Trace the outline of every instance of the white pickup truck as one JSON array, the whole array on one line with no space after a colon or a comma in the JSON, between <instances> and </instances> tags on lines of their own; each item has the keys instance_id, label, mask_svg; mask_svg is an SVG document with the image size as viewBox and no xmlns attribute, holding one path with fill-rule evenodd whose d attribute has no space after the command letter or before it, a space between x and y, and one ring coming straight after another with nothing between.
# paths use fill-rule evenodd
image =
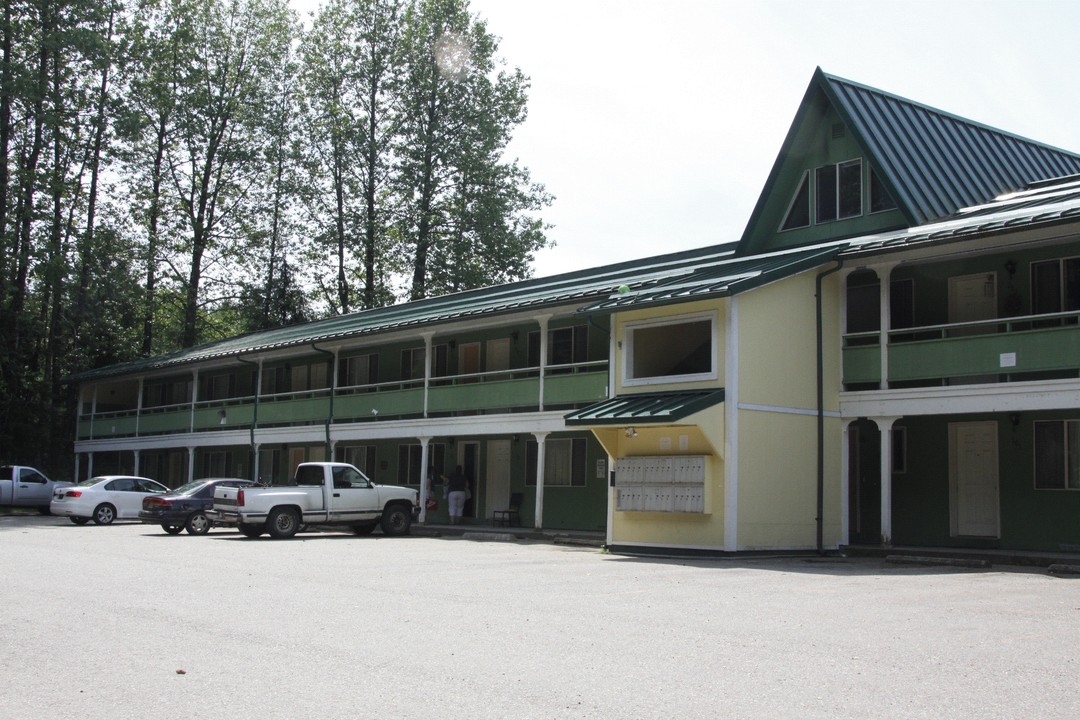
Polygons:
<instances>
[{"instance_id":1,"label":"white pickup truck","mask_svg":"<svg viewBox=\"0 0 1080 720\"><path fill-rule=\"evenodd\" d=\"M375 484L351 464L330 462L311 462L298 465L292 483L288 486L254 487L220 487L215 490L213 510L207 515L216 525L235 526L247 537L256 538L265 532L277 539L291 538L304 526L347 526L357 535L369 534L379 525L385 535L406 535L420 510L417 491L409 488Z\"/></svg>"},{"instance_id":2,"label":"white pickup truck","mask_svg":"<svg viewBox=\"0 0 1080 720\"><path fill-rule=\"evenodd\" d=\"M49 510L54 488L73 485L69 481L52 481L39 471L31 467L6 465L0 467L0 506L36 507L41 514L49 514Z\"/></svg>"}]
</instances>

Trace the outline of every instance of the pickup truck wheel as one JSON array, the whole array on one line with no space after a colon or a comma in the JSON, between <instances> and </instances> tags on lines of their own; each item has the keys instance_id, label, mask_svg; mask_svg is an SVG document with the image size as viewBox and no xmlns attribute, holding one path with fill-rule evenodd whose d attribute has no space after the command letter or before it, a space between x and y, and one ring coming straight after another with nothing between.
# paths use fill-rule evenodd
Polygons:
<instances>
[{"instance_id":1,"label":"pickup truck wheel","mask_svg":"<svg viewBox=\"0 0 1080 720\"><path fill-rule=\"evenodd\" d=\"M299 518L295 510L288 508L279 508L272 511L268 517L267 524L267 529L271 537L278 539L288 539L293 537L299 529L300 525Z\"/></svg>"},{"instance_id":2,"label":"pickup truck wheel","mask_svg":"<svg viewBox=\"0 0 1080 720\"><path fill-rule=\"evenodd\" d=\"M202 535L207 534L212 524L203 512L198 511L193 513L188 518L185 525L187 532L192 535Z\"/></svg>"},{"instance_id":3,"label":"pickup truck wheel","mask_svg":"<svg viewBox=\"0 0 1080 720\"><path fill-rule=\"evenodd\" d=\"M358 536L362 536L371 534L379 523L373 522L365 522L363 523L356 523L350 526L353 533Z\"/></svg>"},{"instance_id":4,"label":"pickup truck wheel","mask_svg":"<svg viewBox=\"0 0 1080 720\"><path fill-rule=\"evenodd\" d=\"M239 531L248 538L257 538L262 535L265 530L264 525L255 524L240 524L238 527Z\"/></svg>"},{"instance_id":5,"label":"pickup truck wheel","mask_svg":"<svg viewBox=\"0 0 1080 720\"><path fill-rule=\"evenodd\" d=\"M103 525L107 525L112 523L116 516L116 511L114 507L107 503L103 503L94 509L93 518L94 524Z\"/></svg>"},{"instance_id":6,"label":"pickup truck wheel","mask_svg":"<svg viewBox=\"0 0 1080 720\"><path fill-rule=\"evenodd\" d=\"M409 532L411 524L411 514L409 510L406 506L399 504L388 506L384 511L381 522L381 527L384 534L388 536L395 536L404 535Z\"/></svg>"},{"instance_id":7,"label":"pickup truck wheel","mask_svg":"<svg viewBox=\"0 0 1080 720\"><path fill-rule=\"evenodd\" d=\"M80 517L72 516L68 518L72 523L80 526L85 525L89 522L90 519L86 517Z\"/></svg>"},{"instance_id":8,"label":"pickup truck wheel","mask_svg":"<svg viewBox=\"0 0 1080 720\"><path fill-rule=\"evenodd\" d=\"M171 535L177 535L183 530L183 526L177 525L166 524L162 524L161 526L163 530L167 533Z\"/></svg>"}]
</instances>

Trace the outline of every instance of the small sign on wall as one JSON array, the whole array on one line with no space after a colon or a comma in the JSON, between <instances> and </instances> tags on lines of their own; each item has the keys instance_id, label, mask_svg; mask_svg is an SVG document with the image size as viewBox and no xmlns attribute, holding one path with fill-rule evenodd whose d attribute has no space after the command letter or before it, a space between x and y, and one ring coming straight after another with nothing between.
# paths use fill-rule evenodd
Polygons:
<instances>
[{"instance_id":1,"label":"small sign on wall","mask_svg":"<svg viewBox=\"0 0 1080 720\"><path fill-rule=\"evenodd\" d=\"M596 479L604 479L606 476L606 459L598 459L596 462Z\"/></svg>"},{"instance_id":2,"label":"small sign on wall","mask_svg":"<svg viewBox=\"0 0 1080 720\"><path fill-rule=\"evenodd\" d=\"M1014 351L1010 353L1001 353L999 356L999 367L1003 368L1010 367L1016 367L1017 361L1017 355Z\"/></svg>"}]
</instances>

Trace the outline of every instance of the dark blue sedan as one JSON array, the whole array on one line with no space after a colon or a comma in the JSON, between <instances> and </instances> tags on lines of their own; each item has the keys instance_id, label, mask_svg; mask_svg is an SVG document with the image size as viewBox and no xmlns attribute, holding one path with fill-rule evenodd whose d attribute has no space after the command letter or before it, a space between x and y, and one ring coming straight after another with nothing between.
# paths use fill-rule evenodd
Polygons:
<instances>
[{"instance_id":1,"label":"dark blue sedan","mask_svg":"<svg viewBox=\"0 0 1080 720\"><path fill-rule=\"evenodd\" d=\"M145 523L159 524L165 532L176 535L186 529L190 535L205 535L213 525L205 513L213 506L215 488L220 487L248 487L258 484L249 480L233 478L211 478L190 482L164 495L151 496L144 499L138 518Z\"/></svg>"}]
</instances>

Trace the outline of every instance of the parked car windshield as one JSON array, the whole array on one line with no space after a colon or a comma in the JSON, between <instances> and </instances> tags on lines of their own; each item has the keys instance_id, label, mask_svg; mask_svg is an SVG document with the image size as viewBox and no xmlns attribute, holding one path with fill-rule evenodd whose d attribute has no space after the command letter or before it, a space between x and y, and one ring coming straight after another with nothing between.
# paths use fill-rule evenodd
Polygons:
<instances>
[{"instance_id":1,"label":"parked car windshield","mask_svg":"<svg viewBox=\"0 0 1080 720\"><path fill-rule=\"evenodd\" d=\"M192 494L205 485L209 481L205 480L197 480L185 484L175 489L170 491L171 494L186 495Z\"/></svg>"},{"instance_id":2,"label":"parked car windshield","mask_svg":"<svg viewBox=\"0 0 1080 720\"><path fill-rule=\"evenodd\" d=\"M81 481L76 484L82 486L88 486L95 485L102 482L108 478L100 477L93 477Z\"/></svg>"}]
</instances>

